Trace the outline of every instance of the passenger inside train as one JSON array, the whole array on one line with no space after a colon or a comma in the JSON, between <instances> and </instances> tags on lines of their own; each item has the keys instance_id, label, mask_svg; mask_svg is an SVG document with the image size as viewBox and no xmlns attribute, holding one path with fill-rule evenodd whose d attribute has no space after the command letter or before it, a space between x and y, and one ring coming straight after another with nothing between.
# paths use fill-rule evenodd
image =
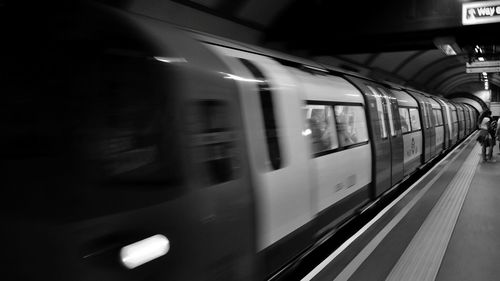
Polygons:
<instances>
[{"instance_id":1,"label":"passenger inside train","mask_svg":"<svg viewBox=\"0 0 500 281\"><path fill-rule=\"evenodd\" d=\"M342 147L357 143L358 142L356 134L355 121L355 116L350 113L349 107L338 106L335 108L336 124L338 129L338 133L340 144Z\"/></svg>"},{"instance_id":2,"label":"passenger inside train","mask_svg":"<svg viewBox=\"0 0 500 281\"><path fill-rule=\"evenodd\" d=\"M311 116L307 119L309 123L309 128L311 131L311 140L313 152L314 153L334 148L335 146L332 142L332 138L331 134L333 127L333 115L330 107L315 106L318 107L311 110Z\"/></svg>"}]
</instances>

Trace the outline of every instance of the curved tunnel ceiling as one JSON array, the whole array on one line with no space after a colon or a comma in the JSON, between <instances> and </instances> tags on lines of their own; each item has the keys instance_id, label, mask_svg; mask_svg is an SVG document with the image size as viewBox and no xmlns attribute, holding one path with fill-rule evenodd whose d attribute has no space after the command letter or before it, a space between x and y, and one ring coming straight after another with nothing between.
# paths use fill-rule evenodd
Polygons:
<instances>
[{"instance_id":1,"label":"curved tunnel ceiling","mask_svg":"<svg viewBox=\"0 0 500 281\"><path fill-rule=\"evenodd\" d=\"M357 54L349 54L339 55L337 65L342 67L342 62L346 63L350 66L349 71L360 67L366 67L383 70L386 74L384 79L395 82L405 81L403 84L434 94L445 96L458 91L462 91L462 86L466 84L472 84L479 90L484 88L484 81L481 73L466 73L466 63L467 59L466 55L452 56L447 56L439 50L426 50L399 52L387 52L372 54L365 54L362 57ZM498 73L488 73L488 80L490 84L490 88L500 87L500 77ZM325 61L325 56L320 58Z\"/></svg>"},{"instance_id":2,"label":"curved tunnel ceiling","mask_svg":"<svg viewBox=\"0 0 500 281\"><path fill-rule=\"evenodd\" d=\"M135 12L166 20L198 30L241 41L245 34L258 34L257 39L244 42L265 47L354 71L364 75L412 87L430 94L446 96L459 92L475 92L485 88L481 74L465 74L465 63L474 57L474 46L478 45L488 49L489 60L500 60L500 23L462 26L462 3L473 2L468 0L380 0L362 1L292 0L167 0L163 1L151 0L95 0L119 5ZM454 56L447 56L433 44L437 38L453 38L458 45L460 54ZM498 73L488 73L489 88L498 92L500 88L500 77ZM244 31L239 33L227 27L229 22ZM222 20L216 21L203 18L200 13ZM192 9L191 17L181 16L190 14L185 9Z\"/></svg>"},{"instance_id":3,"label":"curved tunnel ceiling","mask_svg":"<svg viewBox=\"0 0 500 281\"><path fill-rule=\"evenodd\" d=\"M462 26L462 3L473 1L439 0L401 0L371 1L364 3L353 1L313 1L297 0L287 9L287 13L280 15L269 30L267 40L282 40L289 49L305 50L317 59L380 79L403 84L436 95L447 96L453 93L467 91L474 92L484 90L485 86L484 78L481 73L466 73L466 62L477 61L481 56L487 60L500 60L500 36L496 36L500 28L500 23L476 25ZM488 88L498 92L500 85L500 77L498 73L487 73ZM457 54L449 57L436 46L439 41L453 43ZM314 30L321 35L313 36L309 30Z\"/></svg>"}]
</instances>

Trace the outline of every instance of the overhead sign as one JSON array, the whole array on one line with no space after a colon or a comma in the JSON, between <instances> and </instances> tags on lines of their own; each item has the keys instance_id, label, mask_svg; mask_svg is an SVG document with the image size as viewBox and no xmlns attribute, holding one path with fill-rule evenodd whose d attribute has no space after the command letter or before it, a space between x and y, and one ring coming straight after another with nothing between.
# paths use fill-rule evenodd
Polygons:
<instances>
[{"instance_id":1,"label":"overhead sign","mask_svg":"<svg viewBox=\"0 0 500 281\"><path fill-rule=\"evenodd\" d=\"M493 73L500 72L500 66L498 67L471 67L473 68L467 67L466 69L466 73L480 73L484 72L489 73Z\"/></svg>"},{"instance_id":2,"label":"overhead sign","mask_svg":"<svg viewBox=\"0 0 500 281\"><path fill-rule=\"evenodd\" d=\"M466 66L466 73L478 73L485 72L489 73L494 72L500 72L500 61L476 61L474 62L468 63L467 61Z\"/></svg>"},{"instance_id":3,"label":"overhead sign","mask_svg":"<svg viewBox=\"0 0 500 281\"><path fill-rule=\"evenodd\" d=\"M500 22L500 1L480 1L476 2L462 3L462 25L472 25L479 24L496 22Z\"/></svg>"},{"instance_id":4,"label":"overhead sign","mask_svg":"<svg viewBox=\"0 0 500 281\"><path fill-rule=\"evenodd\" d=\"M477 62L466 63L466 67L500 67L500 61L475 61Z\"/></svg>"}]
</instances>

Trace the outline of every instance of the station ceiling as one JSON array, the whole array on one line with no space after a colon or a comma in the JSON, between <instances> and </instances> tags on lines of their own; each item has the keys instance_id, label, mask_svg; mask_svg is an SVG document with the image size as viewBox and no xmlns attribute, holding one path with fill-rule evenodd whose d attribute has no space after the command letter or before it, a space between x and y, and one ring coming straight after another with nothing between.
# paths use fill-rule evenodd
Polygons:
<instances>
[{"instance_id":1,"label":"station ceiling","mask_svg":"<svg viewBox=\"0 0 500 281\"><path fill-rule=\"evenodd\" d=\"M498 60L500 56L500 23L494 23L471 25L462 25L462 4L473 1L449 0L377 0L368 1L282 0L172 0L252 28L262 33L261 45L325 62L339 65L349 70L413 87L437 95L447 96L459 93L469 93L484 90L484 76L480 73L466 73L465 64L481 56L488 60ZM448 56L436 46L436 40L453 41L458 48L458 55ZM500 85L500 77L498 73L488 73L489 88L497 92ZM475 53L476 46L481 47L482 53Z\"/></svg>"}]
</instances>

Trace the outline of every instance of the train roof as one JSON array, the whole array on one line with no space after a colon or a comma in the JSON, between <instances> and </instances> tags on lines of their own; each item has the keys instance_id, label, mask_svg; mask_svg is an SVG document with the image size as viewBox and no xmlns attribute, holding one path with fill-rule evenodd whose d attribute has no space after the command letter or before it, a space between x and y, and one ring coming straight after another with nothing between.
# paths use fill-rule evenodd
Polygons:
<instances>
[{"instance_id":1,"label":"train roof","mask_svg":"<svg viewBox=\"0 0 500 281\"><path fill-rule=\"evenodd\" d=\"M355 72L332 66L316 62L314 60L288 54L275 50L237 41L211 34L190 29L179 27L183 30L187 32L197 40L205 43L222 46L269 57L275 59L285 65L304 69L315 70L320 72L341 75L348 75L371 81L378 83L384 84L384 82L373 79Z\"/></svg>"},{"instance_id":2,"label":"train roof","mask_svg":"<svg viewBox=\"0 0 500 281\"><path fill-rule=\"evenodd\" d=\"M441 105L433 98L434 97L428 96L430 102L433 108L440 109L441 109Z\"/></svg>"},{"instance_id":3,"label":"train roof","mask_svg":"<svg viewBox=\"0 0 500 281\"><path fill-rule=\"evenodd\" d=\"M391 89L392 93L393 93L397 100L399 105L403 106L407 106L418 107L418 103L417 103L416 99L402 89Z\"/></svg>"}]
</instances>

